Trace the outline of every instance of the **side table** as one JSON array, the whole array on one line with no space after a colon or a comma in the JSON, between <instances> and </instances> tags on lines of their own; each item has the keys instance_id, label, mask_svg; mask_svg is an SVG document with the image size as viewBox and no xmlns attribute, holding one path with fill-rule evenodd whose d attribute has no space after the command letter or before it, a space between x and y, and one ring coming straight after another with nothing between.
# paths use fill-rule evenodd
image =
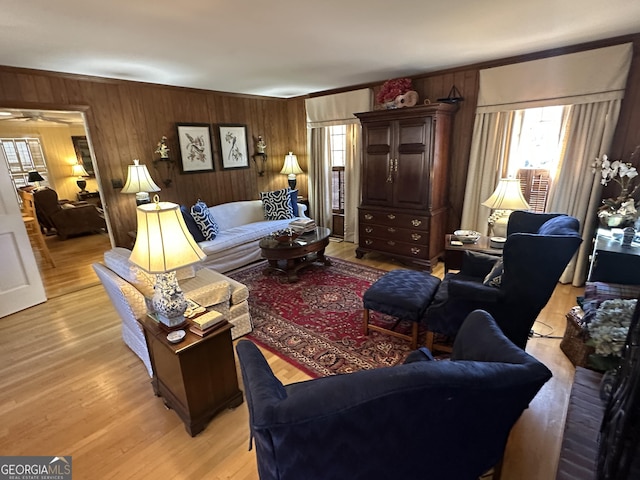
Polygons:
<instances>
[{"instance_id":1,"label":"side table","mask_svg":"<svg viewBox=\"0 0 640 480\"><path fill-rule=\"evenodd\" d=\"M640 243L634 241L631 246L622 246L621 240L613 236L613 231L599 228L594 243L588 277L588 282L599 282L634 285L640 284L640 277L637 272L640 268Z\"/></svg>"},{"instance_id":2,"label":"side table","mask_svg":"<svg viewBox=\"0 0 640 480\"><path fill-rule=\"evenodd\" d=\"M458 239L452 234L447 234L445 237L444 269L446 274L449 270L460 270L463 262L464 252L468 250L498 256L502 256L502 249L498 249L490 247L490 237L486 236L482 236L474 243L468 243L461 245L452 245L450 241Z\"/></svg>"},{"instance_id":3,"label":"side table","mask_svg":"<svg viewBox=\"0 0 640 480\"><path fill-rule=\"evenodd\" d=\"M141 320L153 370L152 386L155 394L163 398L165 405L175 411L184 423L188 433L193 437L201 432L217 413L226 408L235 408L243 402L243 396L238 386L235 360L231 338L232 325L227 322L216 331L204 337L193 334L186 328L186 336L180 343L172 344L166 339L167 333L154 319L147 317Z\"/></svg>"}]
</instances>

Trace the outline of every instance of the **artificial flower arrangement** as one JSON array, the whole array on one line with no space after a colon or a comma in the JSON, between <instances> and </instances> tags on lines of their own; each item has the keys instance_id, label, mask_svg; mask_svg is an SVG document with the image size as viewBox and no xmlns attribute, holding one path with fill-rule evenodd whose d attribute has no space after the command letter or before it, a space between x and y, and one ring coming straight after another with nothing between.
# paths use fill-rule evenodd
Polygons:
<instances>
[{"instance_id":1,"label":"artificial flower arrangement","mask_svg":"<svg viewBox=\"0 0 640 480\"><path fill-rule=\"evenodd\" d=\"M381 104L394 101L399 96L413 90L412 84L412 80L408 78L400 78L396 79L387 80L382 86L376 96L377 102Z\"/></svg>"},{"instance_id":2,"label":"artificial flower arrangement","mask_svg":"<svg viewBox=\"0 0 640 480\"><path fill-rule=\"evenodd\" d=\"M598 217L602 219L606 220L613 215L632 221L637 218L636 202L633 196L640 186L640 185L634 185L634 180L638 175L637 169L633 166L633 162L640 153L640 145L635 148L630 158L630 162L623 162L619 160L610 161L607 155L603 155L602 160L597 159L592 166L595 174L599 169L601 177L600 183L606 187L612 180L620 186L620 192L618 196L614 198L603 199L603 203L598 212ZM612 225L609 221L610 226L619 226L617 225Z\"/></svg>"},{"instance_id":3,"label":"artificial flower arrangement","mask_svg":"<svg viewBox=\"0 0 640 480\"><path fill-rule=\"evenodd\" d=\"M589 365L597 370L606 371L614 369L619 365L622 355L632 317L637 303L637 299L614 299L603 301L598 308L594 319L587 323L588 339L586 344L595 347L595 353L589 356Z\"/></svg>"}]
</instances>

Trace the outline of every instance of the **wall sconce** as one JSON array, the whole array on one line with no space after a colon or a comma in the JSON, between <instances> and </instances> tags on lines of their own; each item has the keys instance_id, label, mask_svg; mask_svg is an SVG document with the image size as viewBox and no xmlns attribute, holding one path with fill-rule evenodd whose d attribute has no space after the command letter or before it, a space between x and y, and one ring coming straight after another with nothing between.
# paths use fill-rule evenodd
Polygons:
<instances>
[{"instance_id":1,"label":"wall sconce","mask_svg":"<svg viewBox=\"0 0 640 480\"><path fill-rule=\"evenodd\" d=\"M173 172L175 165L174 161L169 158L169 154L170 150L166 144L167 137L162 135L161 141L157 143L157 147L154 153L159 154L161 158L153 160L153 164L156 171L161 178L163 178L162 182L164 183L165 187L169 187L172 182L171 176ZM164 175L162 174L160 166L164 171Z\"/></svg>"},{"instance_id":2,"label":"wall sconce","mask_svg":"<svg viewBox=\"0 0 640 480\"><path fill-rule=\"evenodd\" d=\"M82 164L78 163L72 166L72 176L77 177L76 184L80 189L80 193L86 192L85 187L86 189L86 180L82 177L88 177L89 175L84 168Z\"/></svg>"},{"instance_id":3,"label":"wall sconce","mask_svg":"<svg viewBox=\"0 0 640 480\"><path fill-rule=\"evenodd\" d=\"M263 176L265 172L268 156L266 153L266 144L263 139L262 136L258 136L256 144L256 153L252 157L254 162L256 166L257 172L259 176ZM261 164L260 166L259 161Z\"/></svg>"},{"instance_id":4,"label":"wall sconce","mask_svg":"<svg viewBox=\"0 0 640 480\"><path fill-rule=\"evenodd\" d=\"M300 167L297 160L297 156L290 152L285 157L285 161L282 169L279 173L288 175L288 182L291 190L294 190L296 186L296 175L304 173Z\"/></svg>"},{"instance_id":5,"label":"wall sconce","mask_svg":"<svg viewBox=\"0 0 640 480\"><path fill-rule=\"evenodd\" d=\"M136 197L136 204L139 205L149 203L150 201L148 192L157 192L161 190L155 183L151 177L147 168L145 165L140 165L138 159L134 159L134 165L128 165L128 173L127 180L124 187L122 188L121 193L135 193Z\"/></svg>"},{"instance_id":6,"label":"wall sconce","mask_svg":"<svg viewBox=\"0 0 640 480\"><path fill-rule=\"evenodd\" d=\"M509 217L513 210L527 210L531 208L522 194L520 187L520 180L515 178L501 178L495 190L489 198L481 204L496 211L488 218L488 222L493 231L493 235L500 237L506 237L507 224Z\"/></svg>"}]
</instances>

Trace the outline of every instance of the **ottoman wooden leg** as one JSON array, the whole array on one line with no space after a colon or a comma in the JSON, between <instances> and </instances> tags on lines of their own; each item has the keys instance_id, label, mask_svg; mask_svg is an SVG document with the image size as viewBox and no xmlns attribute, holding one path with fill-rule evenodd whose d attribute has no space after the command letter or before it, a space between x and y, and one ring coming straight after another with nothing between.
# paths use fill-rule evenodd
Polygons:
<instances>
[{"instance_id":1,"label":"ottoman wooden leg","mask_svg":"<svg viewBox=\"0 0 640 480\"><path fill-rule=\"evenodd\" d=\"M431 331L427 331L425 345L430 351L433 351L434 333Z\"/></svg>"},{"instance_id":2,"label":"ottoman wooden leg","mask_svg":"<svg viewBox=\"0 0 640 480\"><path fill-rule=\"evenodd\" d=\"M417 349L418 337L418 323L419 322L416 321L412 322L412 330L411 343L411 347L412 351Z\"/></svg>"},{"instance_id":3,"label":"ottoman wooden leg","mask_svg":"<svg viewBox=\"0 0 640 480\"><path fill-rule=\"evenodd\" d=\"M368 336L369 332L369 326L368 328L369 318L369 311L368 309L364 309L363 312L363 319L364 335L367 336Z\"/></svg>"}]
</instances>

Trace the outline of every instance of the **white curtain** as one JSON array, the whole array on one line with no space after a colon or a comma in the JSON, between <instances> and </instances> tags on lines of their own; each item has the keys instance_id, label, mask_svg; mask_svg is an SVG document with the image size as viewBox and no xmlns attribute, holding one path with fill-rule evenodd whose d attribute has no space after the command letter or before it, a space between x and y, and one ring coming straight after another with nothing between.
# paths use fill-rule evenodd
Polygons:
<instances>
[{"instance_id":1,"label":"white curtain","mask_svg":"<svg viewBox=\"0 0 640 480\"><path fill-rule=\"evenodd\" d=\"M559 168L560 173L552 184L547 210L568 213L575 216L581 221L583 245L579 253L566 270L561 281L582 285L586 277L586 262L594 231L595 207L599 202L600 188L595 181L588 165L608 150L617 121L633 52L632 44L627 43L610 47L483 70L480 73L480 85L461 223L462 228L487 232L486 219L490 212L480 204L491 194L504 170L514 119L508 115L515 110L553 105L571 105L567 143Z\"/></svg>"},{"instance_id":2,"label":"white curtain","mask_svg":"<svg viewBox=\"0 0 640 480\"><path fill-rule=\"evenodd\" d=\"M334 125L347 125L347 146L345 164L345 240L357 242L357 211L361 195L361 128L358 119L352 114L371 110L373 105L373 96L371 88L312 98L305 100L310 147L309 192L311 207L311 214L317 224L331 228L332 224L330 147L328 127Z\"/></svg>"},{"instance_id":3,"label":"white curtain","mask_svg":"<svg viewBox=\"0 0 640 480\"><path fill-rule=\"evenodd\" d=\"M572 106L569 118L569 131L563 156L558 167L558 174L550 191L546 210L553 212L563 212L575 217L581 222L583 242L577 255L573 258L560 279L561 283L571 283L576 286L582 286L586 278L588 261L592 248L591 240L596 230L597 209L601 204L601 192L600 177L593 174L591 165L595 159L599 158L609 150L621 107L621 99L595 103Z\"/></svg>"},{"instance_id":4,"label":"white curtain","mask_svg":"<svg viewBox=\"0 0 640 480\"><path fill-rule=\"evenodd\" d=\"M310 149L309 176L308 174L309 185L310 217L314 219L317 225L332 228L331 188L331 176L328 174L331 172L330 149L330 137L328 133L328 129L324 127L310 129Z\"/></svg>"}]
</instances>

